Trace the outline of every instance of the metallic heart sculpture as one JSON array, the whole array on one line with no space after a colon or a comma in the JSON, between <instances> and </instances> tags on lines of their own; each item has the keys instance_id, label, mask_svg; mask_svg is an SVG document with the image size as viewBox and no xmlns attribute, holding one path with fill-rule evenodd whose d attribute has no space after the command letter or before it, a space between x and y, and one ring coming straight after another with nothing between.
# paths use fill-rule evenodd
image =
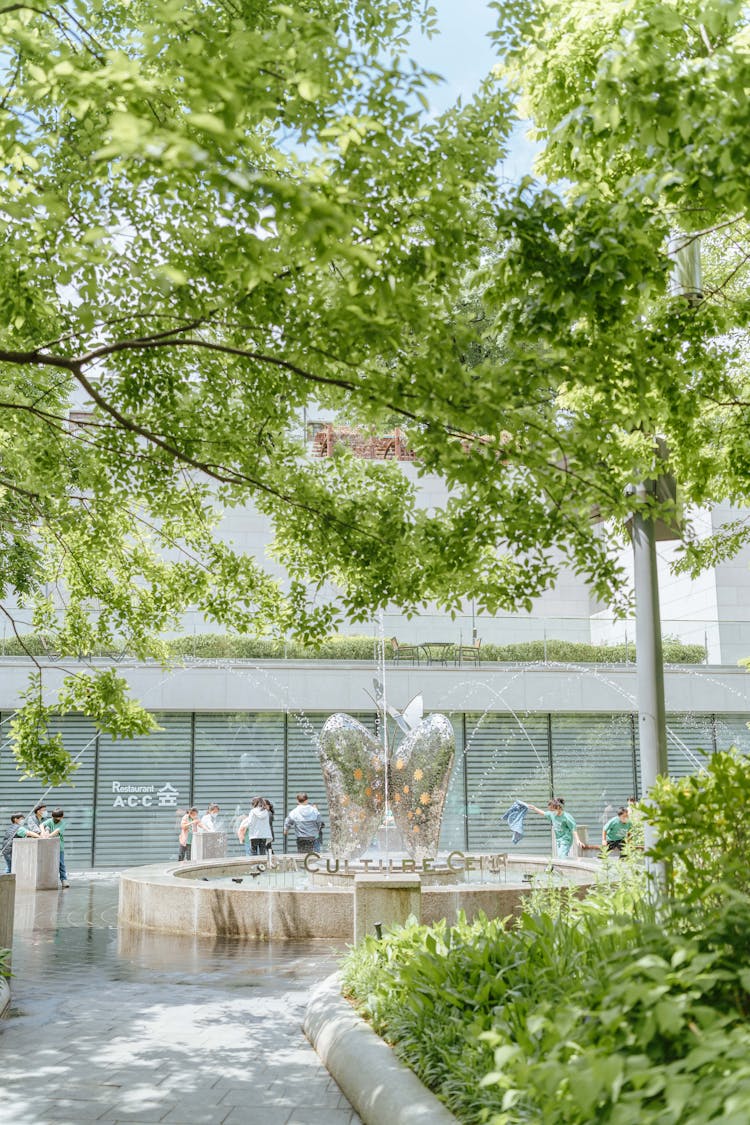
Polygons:
<instances>
[{"instance_id":1,"label":"metallic heart sculpture","mask_svg":"<svg viewBox=\"0 0 750 1125\"><path fill-rule=\"evenodd\" d=\"M385 777L383 748L368 730L351 716L339 713L330 717L323 726L319 740L320 759L327 791L331 823L331 852L340 858L356 858L366 850L382 821L385 809ZM389 801L395 822L409 854L418 860L437 853L443 812L455 751L455 736L451 722L443 715L433 714L409 731L393 754L389 767Z\"/></svg>"},{"instance_id":2,"label":"metallic heart sculpture","mask_svg":"<svg viewBox=\"0 0 750 1125\"><path fill-rule=\"evenodd\" d=\"M432 714L408 732L392 755L389 772L389 801L396 825L402 834L405 846L410 855L418 860L437 855L444 806L455 753L455 735L452 724L443 714Z\"/></svg>"},{"instance_id":3,"label":"metallic heart sculpture","mask_svg":"<svg viewBox=\"0 0 750 1125\"><path fill-rule=\"evenodd\" d=\"M337 857L349 859L359 857L368 847L383 818L385 807L385 776L383 747L363 725L349 715L339 713L331 716L326 720L319 737L319 754L327 792L331 826L331 852Z\"/></svg>"}]
</instances>

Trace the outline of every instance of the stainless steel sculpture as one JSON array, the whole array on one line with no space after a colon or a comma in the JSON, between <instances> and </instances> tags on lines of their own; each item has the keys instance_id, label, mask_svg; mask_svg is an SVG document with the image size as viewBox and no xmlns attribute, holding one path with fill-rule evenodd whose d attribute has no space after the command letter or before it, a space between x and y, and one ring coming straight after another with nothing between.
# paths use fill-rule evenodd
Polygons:
<instances>
[{"instance_id":1,"label":"stainless steel sculpture","mask_svg":"<svg viewBox=\"0 0 750 1125\"><path fill-rule=\"evenodd\" d=\"M384 748L362 724L347 714L338 713L329 717L322 728L319 739L319 752L327 793L330 819L331 851L337 857L349 859L359 857L366 849L383 818L385 807L385 767Z\"/></svg>"},{"instance_id":2,"label":"stainless steel sculpture","mask_svg":"<svg viewBox=\"0 0 750 1125\"><path fill-rule=\"evenodd\" d=\"M363 725L349 715L339 713L330 717L323 726L319 741L319 751L327 791L331 824L331 852L342 858L356 858L366 850L385 813L387 780L388 803L408 853L417 860L437 854L444 805L455 753L455 736L451 722L442 714L433 714L422 720L420 708L419 718L391 754L387 755L385 749Z\"/></svg>"}]
</instances>

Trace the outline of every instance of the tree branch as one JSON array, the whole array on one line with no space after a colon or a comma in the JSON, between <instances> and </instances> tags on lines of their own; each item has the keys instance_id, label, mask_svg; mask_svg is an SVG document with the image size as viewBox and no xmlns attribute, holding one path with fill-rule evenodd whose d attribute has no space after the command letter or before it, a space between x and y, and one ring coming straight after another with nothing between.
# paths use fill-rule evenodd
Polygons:
<instances>
[{"instance_id":1,"label":"tree branch","mask_svg":"<svg viewBox=\"0 0 750 1125\"><path fill-rule=\"evenodd\" d=\"M42 668L41 664L29 649L25 643L22 636L18 631L16 624L15 619L12 615L2 603L0 603L0 610L10 622L15 636L25 653L32 661L41 673Z\"/></svg>"}]
</instances>

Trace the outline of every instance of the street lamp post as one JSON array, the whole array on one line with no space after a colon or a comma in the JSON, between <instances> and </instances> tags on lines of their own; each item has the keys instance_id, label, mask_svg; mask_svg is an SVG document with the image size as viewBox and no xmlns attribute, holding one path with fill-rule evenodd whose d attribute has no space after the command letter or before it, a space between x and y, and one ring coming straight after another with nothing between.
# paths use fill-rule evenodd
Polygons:
<instances>
[{"instance_id":1,"label":"street lamp post","mask_svg":"<svg viewBox=\"0 0 750 1125\"><path fill-rule=\"evenodd\" d=\"M656 540L679 539L679 514L677 510L676 482L670 475L660 475L655 481L638 483L633 490L638 501L630 523L634 562L634 586L636 609L636 676L642 793L648 793L658 775L668 773L664 679L656 548ZM670 241L668 251L674 263L669 285L669 295L687 300L693 306L702 300L702 288L699 235L688 236L677 234ZM669 501L674 507L674 518L668 522L653 519L647 501L649 497ZM645 844L647 849L655 843L656 835L652 825L645 824ZM667 455L666 443L658 438L656 444L659 459L665 460Z\"/></svg>"},{"instance_id":2,"label":"street lamp post","mask_svg":"<svg viewBox=\"0 0 750 1125\"><path fill-rule=\"evenodd\" d=\"M654 522L643 505L636 510L630 523L633 547L636 618L636 679L642 792L647 793L659 775L668 771L663 660L656 551L656 531ZM645 844L648 849L655 841L655 834L651 825L645 823ZM644 483L636 486L635 495L644 500L649 492L648 485Z\"/></svg>"}]
</instances>

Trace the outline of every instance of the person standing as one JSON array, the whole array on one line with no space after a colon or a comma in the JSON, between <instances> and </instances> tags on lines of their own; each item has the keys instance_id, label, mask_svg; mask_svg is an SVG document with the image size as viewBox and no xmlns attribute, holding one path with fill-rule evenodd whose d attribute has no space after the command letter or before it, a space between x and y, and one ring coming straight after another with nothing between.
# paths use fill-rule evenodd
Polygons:
<instances>
[{"instance_id":1,"label":"person standing","mask_svg":"<svg viewBox=\"0 0 750 1125\"><path fill-rule=\"evenodd\" d=\"M25 823L25 827L29 830L29 834L35 834L40 837L46 835L44 828L44 822L47 818L46 803L42 800L34 808L32 812L28 814Z\"/></svg>"},{"instance_id":2,"label":"person standing","mask_svg":"<svg viewBox=\"0 0 750 1125\"><path fill-rule=\"evenodd\" d=\"M70 886L66 869L64 835L67 826L67 822L64 818L64 812L62 808L57 808L52 810L51 817L44 822L44 826L51 837L58 836L60 841L59 860L59 874L61 886L65 889Z\"/></svg>"},{"instance_id":3,"label":"person standing","mask_svg":"<svg viewBox=\"0 0 750 1125\"><path fill-rule=\"evenodd\" d=\"M312 853L315 849L315 845L322 828L322 820L317 808L308 804L308 794L303 792L296 795L297 804L295 808L290 811L285 820L283 832L285 837L292 828L295 834L298 853Z\"/></svg>"},{"instance_id":4,"label":"person standing","mask_svg":"<svg viewBox=\"0 0 750 1125\"><path fill-rule=\"evenodd\" d=\"M325 823L321 817L320 822L318 835L315 841L314 850L319 853L321 853L323 849L323 830L325 827ZM319 813L317 805L313 804L311 806L315 811Z\"/></svg>"},{"instance_id":5,"label":"person standing","mask_svg":"<svg viewBox=\"0 0 750 1125\"><path fill-rule=\"evenodd\" d=\"M246 831L245 845L246 855L266 855L268 845L272 838L272 833L270 821L270 815L263 798L259 796L252 800L250 812L244 823Z\"/></svg>"},{"instance_id":6,"label":"person standing","mask_svg":"<svg viewBox=\"0 0 750 1125\"><path fill-rule=\"evenodd\" d=\"M558 858L568 858L574 842L580 849L582 845L576 829L576 823L572 816L564 810L564 804L560 798L554 798L548 802L547 812L531 804L528 805L529 809L549 820L551 824L555 838Z\"/></svg>"},{"instance_id":7,"label":"person standing","mask_svg":"<svg viewBox=\"0 0 750 1125\"><path fill-rule=\"evenodd\" d=\"M201 826L199 818L199 811L197 807L193 806L186 811L181 820L180 825L178 861L182 862L191 858L191 846L194 832L201 830Z\"/></svg>"},{"instance_id":8,"label":"person standing","mask_svg":"<svg viewBox=\"0 0 750 1125\"><path fill-rule=\"evenodd\" d=\"M200 818L200 823L204 831L219 832L219 820L220 806L214 802L209 804L206 813Z\"/></svg>"},{"instance_id":9,"label":"person standing","mask_svg":"<svg viewBox=\"0 0 750 1125\"><path fill-rule=\"evenodd\" d=\"M26 836L39 839L40 833L29 829L24 824L24 813L16 813L11 815L10 820L10 825L6 830L0 848L0 853L5 860L6 864L6 873L11 873L12 865L12 854L13 842L16 837L22 838Z\"/></svg>"},{"instance_id":10,"label":"person standing","mask_svg":"<svg viewBox=\"0 0 750 1125\"><path fill-rule=\"evenodd\" d=\"M267 846L267 854L273 854L274 832L274 823L275 811L272 802L267 798L263 798L264 805L269 814L269 818L271 838Z\"/></svg>"},{"instance_id":11,"label":"person standing","mask_svg":"<svg viewBox=\"0 0 750 1125\"><path fill-rule=\"evenodd\" d=\"M604 826L602 836L602 846L606 848L608 852L616 852L619 859L632 828L629 807L623 806L618 809L617 815L611 818Z\"/></svg>"}]
</instances>

